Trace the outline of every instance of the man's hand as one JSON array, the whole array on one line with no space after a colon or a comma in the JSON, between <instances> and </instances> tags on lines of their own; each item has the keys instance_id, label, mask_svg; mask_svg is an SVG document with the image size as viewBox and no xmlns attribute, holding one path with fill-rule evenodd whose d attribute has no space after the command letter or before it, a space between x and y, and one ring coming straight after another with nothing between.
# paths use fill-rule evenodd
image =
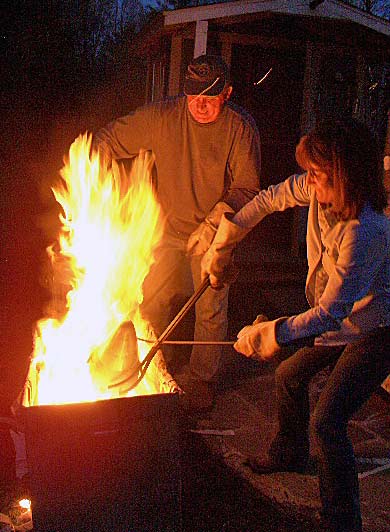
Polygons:
<instances>
[{"instance_id":1,"label":"man's hand","mask_svg":"<svg viewBox=\"0 0 390 532\"><path fill-rule=\"evenodd\" d=\"M234 213L233 209L227 204L223 202L218 202L210 212L203 222L201 223L189 237L187 245L187 254L192 256L203 255L209 248L215 236L223 214L226 213Z\"/></svg>"},{"instance_id":2,"label":"man's hand","mask_svg":"<svg viewBox=\"0 0 390 532\"><path fill-rule=\"evenodd\" d=\"M276 324L286 318L279 318L278 320L270 321L263 321L243 328L237 335L238 339L234 345L235 350L249 358L259 358L262 360L267 360L271 358L280 351L280 347L276 339Z\"/></svg>"},{"instance_id":3,"label":"man's hand","mask_svg":"<svg viewBox=\"0 0 390 532\"><path fill-rule=\"evenodd\" d=\"M195 230L190 236L187 243L187 254L191 256L202 255L207 252L213 240L217 230L217 227L213 226L206 218Z\"/></svg>"}]
</instances>

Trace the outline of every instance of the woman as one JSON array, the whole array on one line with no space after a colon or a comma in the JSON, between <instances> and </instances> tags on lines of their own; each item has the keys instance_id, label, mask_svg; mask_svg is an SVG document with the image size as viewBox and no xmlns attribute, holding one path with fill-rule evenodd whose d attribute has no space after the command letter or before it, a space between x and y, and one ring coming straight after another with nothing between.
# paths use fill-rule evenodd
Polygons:
<instances>
[{"instance_id":1,"label":"woman","mask_svg":"<svg viewBox=\"0 0 390 532\"><path fill-rule=\"evenodd\" d=\"M234 246L258 223L268 214L296 206L308 207L307 243L308 267L306 294L311 308L301 314L253 324L242 329L234 346L237 351L248 357L257 357L263 360L273 357L282 346L307 343L277 367L275 376L278 406L278 432L270 447L267 459L251 459L248 463L255 472L262 474L280 471L304 471L309 455L309 433L313 440L317 460L322 508L320 517L325 530L332 532L362 531L358 478L352 445L347 433L347 421L364 403L390 372L390 224L383 212L386 202L380 167L379 153L373 137L364 125L351 121L323 123L301 139L296 151L297 162L306 172L301 175L293 175L283 182L262 191L230 220L224 216L214 241L202 262L203 277L209 275L212 287L217 288L225 283L227 269ZM308 386L317 372L330 365L332 370L310 419Z\"/></svg>"}]
</instances>

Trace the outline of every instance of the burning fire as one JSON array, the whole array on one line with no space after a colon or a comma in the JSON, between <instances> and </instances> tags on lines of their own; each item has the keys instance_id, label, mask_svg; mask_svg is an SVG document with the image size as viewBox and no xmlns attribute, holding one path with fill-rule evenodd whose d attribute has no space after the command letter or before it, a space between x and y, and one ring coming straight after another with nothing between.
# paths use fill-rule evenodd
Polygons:
<instances>
[{"instance_id":1,"label":"burning fire","mask_svg":"<svg viewBox=\"0 0 390 532\"><path fill-rule=\"evenodd\" d=\"M153 251L161 236L163 227L162 216L151 185L152 156L147 152L141 152L134 162L130 176L125 180L114 161L112 167L100 160L97 152L91 152L91 135L85 134L79 136L70 147L69 157L61 171L62 182L51 190L63 211L60 217L61 227L57 242L47 250L51 265L54 293L49 312L49 317L37 322L34 348L29 378L36 380L37 393L33 404L56 404L89 401L121 395L121 389L111 385L122 380L135 369L151 345L141 344L139 353L136 337L152 337L148 325L141 317L139 307L142 300L142 284L153 262ZM132 393L146 394L159 392L158 386L150 377L150 370Z\"/></svg>"}]
</instances>

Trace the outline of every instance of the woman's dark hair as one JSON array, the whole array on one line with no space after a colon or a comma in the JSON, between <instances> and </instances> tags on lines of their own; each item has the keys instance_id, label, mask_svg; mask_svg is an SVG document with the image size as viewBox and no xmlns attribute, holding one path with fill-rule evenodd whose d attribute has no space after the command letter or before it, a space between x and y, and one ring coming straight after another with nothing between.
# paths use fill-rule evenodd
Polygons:
<instances>
[{"instance_id":1,"label":"woman's dark hair","mask_svg":"<svg viewBox=\"0 0 390 532\"><path fill-rule=\"evenodd\" d=\"M380 153L376 139L367 126L353 119L342 120L322 121L307 135L301 138L296 150L296 158L299 165L306 170L314 164L327 174L332 183L335 193L335 198L332 208L342 220L358 217L365 203L368 202L374 210L381 212L387 204L387 199L383 182Z\"/></svg>"}]
</instances>

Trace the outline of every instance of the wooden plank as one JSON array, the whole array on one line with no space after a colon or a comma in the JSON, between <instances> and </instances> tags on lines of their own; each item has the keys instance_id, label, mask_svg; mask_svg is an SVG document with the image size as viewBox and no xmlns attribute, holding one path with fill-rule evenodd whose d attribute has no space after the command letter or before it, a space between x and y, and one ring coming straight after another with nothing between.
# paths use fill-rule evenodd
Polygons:
<instances>
[{"instance_id":1,"label":"wooden plank","mask_svg":"<svg viewBox=\"0 0 390 532\"><path fill-rule=\"evenodd\" d=\"M181 67L182 55L183 39L181 35L173 35L171 43L170 65L169 80L169 87L168 92L169 96L177 95L179 93L180 81L180 71Z\"/></svg>"}]
</instances>

